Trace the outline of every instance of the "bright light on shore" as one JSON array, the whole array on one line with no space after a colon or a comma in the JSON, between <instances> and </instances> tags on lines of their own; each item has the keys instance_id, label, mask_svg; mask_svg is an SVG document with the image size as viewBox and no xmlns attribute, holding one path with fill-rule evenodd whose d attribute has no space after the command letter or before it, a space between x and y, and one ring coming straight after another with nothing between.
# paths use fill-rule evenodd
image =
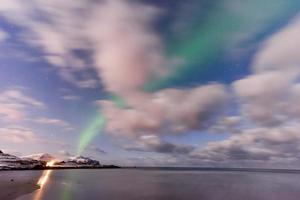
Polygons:
<instances>
[{"instance_id":1,"label":"bright light on shore","mask_svg":"<svg viewBox=\"0 0 300 200\"><path fill-rule=\"evenodd\" d=\"M44 172L38 182L37 185L39 185L42 190L43 187L47 182L52 171L53 170L48 170Z\"/></svg>"},{"instance_id":2,"label":"bright light on shore","mask_svg":"<svg viewBox=\"0 0 300 200\"><path fill-rule=\"evenodd\" d=\"M43 189L44 187L47 183L53 170L45 170L40 178L36 184L40 186L40 190L38 191L37 192L35 196L34 195L34 200L40 200L42 199L42 195L44 190ZM55 164L56 160L52 160L52 161L47 162L46 166L49 167L53 166Z\"/></svg>"},{"instance_id":3,"label":"bright light on shore","mask_svg":"<svg viewBox=\"0 0 300 200\"><path fill-rule=\"evenodd\" d=\"M53 170L48 170L44 171L44 172L40 178L37 184L42 188L46 183L47 182L52 171ZM47 162L46 166L49 167L53 166L55 164L56 160L52 160L48 162Z\"/></svg>"},{"instance_id":4,"label":"bright light on shore","mask_svg":"<svg viewBox=\"0 0 300 200\"><path fill-rule=\"evenodd\" d=\"M53 166L54 165L56 161L54 160L47 162L46 166L49 167Z\"/></svg>"}]
</instances>

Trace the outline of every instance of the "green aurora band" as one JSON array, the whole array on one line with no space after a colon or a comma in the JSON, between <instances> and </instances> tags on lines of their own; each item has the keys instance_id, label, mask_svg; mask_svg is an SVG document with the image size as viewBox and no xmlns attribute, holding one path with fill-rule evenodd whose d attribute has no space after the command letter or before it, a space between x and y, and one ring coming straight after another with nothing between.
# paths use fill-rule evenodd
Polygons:
<instances>
[{"instance_id":1,"label":"green aurora band","mask_svg":"<svg viewBox=\"0 0 300 200\"><path fill-rule=\"evenodd\" d=\"M197 8L201 8L201 1L194 3L195 11L188 14L193 17L186 19L182 18L182 23L186 24L179 33L169 34L170 39L167 42L166 49L166 53L169 58L179 58L179 60L183 60L182 64L177 65L167 76L157 80L150 80L143 88L148 91L155 91L161 89L178 85L183 85L196 79L204 79L209 75L219 73L221 74L223 70L222 65L218 66L213 64L219 61L228 59L233 49L249 49L253 48L253 42L259 43L264 40L266 35L278 30L292 18L296 15L300 8L300 1L296 0L251 0L247 1L235 0L223 0L211 2L207 9L204 13L199 12Z\"/></svg>"},{"instance_id":2,"label":"green aurora band","mask_svg":"<svg viewBox=\"0 0 300 200\"><path fill-rule=\"evenodd\" d=\"M105 127L106 120L105 116L98 114L97 113L93 119L92 119L90 123L87 127L80 135L80 136L77 149L77 155L81 155L90 143ZM111 94L110 94L108 98L109 99L114 102L116 106L120 108L124 108L127 107L125 100L121 97L117 95Z\"/></svg>"},{"instance_id":3,"label":"green aurora band","mask_svg":"<svg viewBox=\"0 0 300 200\"><path fill-rule=\"evenodd\" d=\"M104 116L102 115L96 115L92 120L85 130L81 133L79 140L77 151L77 155L81 155L93 139L104 129L106 120Z\"/></svg>"}]
</instances>

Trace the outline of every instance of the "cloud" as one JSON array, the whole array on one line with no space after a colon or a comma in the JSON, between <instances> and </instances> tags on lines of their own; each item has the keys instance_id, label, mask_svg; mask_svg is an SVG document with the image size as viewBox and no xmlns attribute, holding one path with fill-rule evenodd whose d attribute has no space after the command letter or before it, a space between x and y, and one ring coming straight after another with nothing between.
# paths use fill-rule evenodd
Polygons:
<instances>
[{"instance_id":1,"label":"cloud","mask_svg":"<svg viewBox=\"0 0 300 200\"><path fill-rule=\"evenodd\" d=\"M53 148L59 147L62 148L70 148L70 144L68 144L60 140L52 140L43 136L38 131L31 127L26 125L21 125L17 123L12 125L8 124L9 125L3 125L0 129L0 143L5 144L11 145L14 144L26 144L27 146L32 144L36 147L42 146L45 147L45 145L49 147L50 146Z\"/></svg>"},{"instance_id":2,"label":"cloud","mask_svg":"<svg viewBox=\"0 0 300 200\"><path fill-rule=\"evenodd\" d=\"M73 84L79 88L87 89L90 88L97 88L99 85L99 80L95 77L87 72L86 75L82 75L85 73L81 72L73 72L69 70L61 69L60 70L60 74L63 79Z\"/></svg>"},{"instance_id":3,"label":"cloud","mask_svg":"<svg viewBox=\"0 0 300 200\"><path fill-rule=\"evenodd\" d=\"M73 95L65 95L61 97L62 99L67 100L73 100L71 101L75 100L74 101L82 99L79 97L81 96Z\"/></svg>"},{"instance_id":4,"label":"cloud","mask_svg":"<svg viewBox=\"0 0 300 200\"><path fill-rule=\"evenodd\" d=\"M35 47L41 48L44 55L45 60L57 68L62 78L82 88L97 87L99 82L96 76L86 70L92 68L91 63L83 57L77 56L76 50L85 51L90 51L90 43L94 43L87 36L86 31L90 29L90 27L86 27L86 22L90 20L88 14L94 6L94 1L85 1L75 2L68 0L64 1L52 0L47 1L33 0L25 2L17 0L5 1L7 0L2 0L0 4L0 15L13 24L22 27L24 31L20 35L20 39Z\"/></svg>"},{"instance_id":5,"label":"cloud","mask_svg":"<svg viewBox=\"0 0 300 200\"><path fill-rule=\"evenodd\" d=\"M300 51L300 43L298 46L298 37L300 30L299 26L300 18L296 17L289 25L279 32L275 34L264 43L254 59L253 66L254 74L243 79L236 81L233 85L236 94L240 101L243 113L253 121L256 123L266 125L278 125L292 119L295 119L295 115L291 116L291 109L298 108L295 103L295 99L298 99L297 92L297 82L300 76L300 61L296 52Z\"/></svg>"},{"instance_id":6,"label":"cloud","mask_svg":"<svg viewBox=\"0 0 300 200\"><path fill-rule=\"evenodd\" d=\"M0 129L0 142L11 144L15 143L20 144L22 143L33 142L38 145L39 144L44 144L60 146L64 146L67 145L60 141L53 141L48 138L44 138L41 133L34 129L27 122L34 122L51 126L56 126L61 127L66 131L70 131L74 129L70 124L62 120L53 118L49 118L41 117L40 111L47 112L47 106L42 102L33 97L32 97L27 94L28 90L22 87L10 87L0 91L0 122L2 126Z\"/></svg>"},{"instance_id":7,"label":"cloud","mask_svg":"<svg viewBox=\"0 0 300 200\"><path fill-rule=\"evenodd\" d=\"M153 154L155 155L147 156L147 155L131 157L126 157L123 161L117 160L113 162L116 163L116 164L124 166L143 166L147 167L152 166L158 167L156 166L164 166L162 167L169 166L184 166L184 163L180 162L178 158L168 154Z\"/></svg>"},{"instance_id":8,"label":"cloud","mask_svg":"<svg viewBox=\"0 0 300 200\"><path fill-rule=\"evenodd\" d=\"M145 83L151 79L165 74L171 62L165 58L163 45L159 35L154 31L153 26L157 17L161 15L162 11L155 7L133 1L83 1L77 2L52 0L46 1L31 1L26 3L18 0L13 0L0 6L0 14L12 23L16 24L25 28L22 38L29 44L39 47L43 50L45 60L54 65L58 70L63 79L73 83L82 88L97 87L100 78L103 83L105 91L121 96L128 105L130 109L121 109L115 106L113 101L102 101L102 109L109 120L107 127L110 132L124 132L124 135L132 135L149 133L153 135L154 131L182 133L192 129L205 128L214 115L224 103L226 98L226 92L222 85L215 84L191 89L171 89L148 93L141 90ZM88 56L81 56L88 51ZM117 120L121 117L124 121ZM96 71L98 77L94 76ZM39 17L34 16L38 13Z\"/></svg>"},{"instance_id":9,"label":"cloud","mask_svg":"<svg viewBox=\"0 0 300 200\"><path fill-rule=\"evenodd\" d=\"M300 58L299 58L298 54L300 46L300 42L298 38L300 33L300 16L297 16L284 28L275 34L265 42L263 44L261 48L254 58L253 66L255 71L260 73L269 70L279 70L286 74L286 73L290 73L296 71L296 73L299 73Z\"/></svg>"},{"instance_id":10,"label":"cloud","mask_svg":"<svg viewBox=\"0 0 300 200\"><path fill-rule=\"evenodd\" d=\"M253 74L246 77L233 83L233 90L238 100L242 115L235 128L238 128L237 134L232 135L231 137L222 141L212 142L191 152L190 157L202 162L227 163L244 166L253 163L261 164L259 166L275 166L280 163L284 167L295 166L290 163L300 163L299 152L300 136L298 132L300 125L298 103L300 99L299 90L300 67L299 59L295 52L300 52L300 45L297 45L299 29L299 18L295 18L289 25L279 32L270 37L261 47L255 57L253 64Z\"/></svg>"},{"instance_id":11,"label":"cloud","mask_svg":"<svg viewBox=\"0 0 300 200\"><path fill-rule=\"evenodd\" d=\"M101 111L107 120L106 129L107 132L121 135L127 137L137 137L144 134L175 133L182 133L192 129L204 128L217 111L223 106L226 99L226 94L225 89L222 85L214 84L206 86L189 89L169 89L158 91L152 93L143 91L142 88L146 82L155 77L164 75L168 66L170 61L166 60L163 52L164 48L159 36L153 29L153 22L159 16L161 11L156 8L143 4L126 1L105 1L94 14L92 18L103 26L91 26L90 33L95 42L95 46L97 50L95 54L96 67L103 82L105 89L110 92L120 96L128 106L125 108L120 108L112 101L108 100L100 101ZM91 24L96 24L92 20Z\"/></svg>"},{"instance_id":12,"label":"cloud","mask_svg":"<svg viewBox=\"0 0 300 200\"><path fill-rule=\"evenodd\" d=\"M58 154L63 156L65 157L69 157L72 155L66 150L60 150L59 149Z\"/></svg>"},{"instance_id":13,"label":"cloud","mask_svg":"<svg viewBox=\"0 0 300 200\"><path fill-rule=\"evenodd\" d=\"M159 36L153 29L154 22L162 12L157 8L133 1L122 0L108 1L92 1L51 0L45 1L35 0L27 1L15 0L5 1L0 2L0 15L12 23L22 27L26 31L21 34L21 38L29 44L42 49L45 60L57 68L60 75L63 79L76 85L81 88L96 88L103 84L105 91L115 94L125 101L126 106L120 107L112 100L99 100L101 114L103 114L107 122L105 131L114 135L128 137L134 141L134 145L125 147L129 150L149 151L174 155L179 154L186 155L187 162L250 161L266 161L271 162L298 159L299 147L297 132L299 123L300 111L298 104L300 97L299 77L300 73L299 45L300 21L298 17L282 30L276 33L263 43L255 56L252 68L254 73L231 84L233 91L232 95L237 98L238 106L241 116L231 116L222 118L223 109L228 99L228 91L222 84L211 84L189 88L171 88L153 92L146 92L142 89L145 83L155 77L164 76L171 62L164 57L164 47ZM25 95L21 90L8 90L0 93L0 117L10 120L20 120L26 117L28 108L42 109L46 107L39 101ZM187 145L176 145L161 139L162 134L184 134L194 130L203 130L209 128L236 133L227 140L210 143L203 147L195 149ZM49 124L62 127L67 126L64 122L54 119L39 118L40 123ZM179 161L168 155L169 163L173 163ZM78 97L67 95L62 98L72 100Z\"/></svg>"},{"instance_id":14,"label":"cloud","mask_svg":"<svg viewBox=\"0 0 300 200\"><path fill-rule=\"evenodd\" d=\"M27 117L29 108L30 109L44 109L46 108L45 104L25 94L23 90L19 88L13 88L9 89L9 88L0 93L0 116L2 120L9 121L18 121L23 120Z\"/></svg>"},{"instance_id":15,"label":"cloud","mask_svg":"<svg viewBox=\"0 0 300 200\"><path fill-rule=\"evenodd\" d=\"M267 125L274 125L279 123L283 120L285 120L285 118L283 110L285 106L284 103L289 94L289 90L292 86L292 81L287 76L283 76L282 73L275 71L270 71L260 74L252 75L241 80L236 81L233 85L236 94L241 101L242 111L245 115L247 117L256 123Z\"/></svg>"},{"instance_id":16,"label":"cloud","mask_svg":"<svg viewBox=\"0 0 300 200\"><path fill-rule=\"evenodd\" d=\"M71 82L81 88L94 88L100 85L99 79L94 72L96 71L106 86L107 91L119 93L125 90L125 92L139 87L152 76L156 75L162 71L161 67L164 60L162 56L162 49L160 39L151 29L152 22L159 15L160 11L156 8L146 5L128 0L104 1L95 1L91 0L75 2L68 0L63 2L58 0L40 1L32 0L26 3L18 0L13 0L9 1L4 1L0 6L0 15L12 23L25 28L21 38L29 44L42 49L45 60L57 68L61 77L67 81Z\"/></svg>"},{"instance_id":17,"label":"cloud","mask_svg":"<svg viewBox=\"0 0 300 200\"><path fill-rule=\"evenodd\" d=\"M204 161L217 162L225 162L249 161L264 161L266 165L276 161L282 160L281 161L283 164L285 160L294 161L299 161L299 153L300 135L298 134L299 124L295 124L272 128L255 128L243 130L241 134L233 135L229 139L222 141L212 142L208 143L205 147L199 148L190 154L191 156Z\"/></svg>"},{"instance_id":18,"label":"cloud","mask_svg":"<svg viewBox=\"0 0 300 200\"><path fill-rule=\"evenodd\" d=\"M96 146L93 145L89 147L86 149L94 152L103 154L107 154L107 152L103 150Z\"/></svg>"},{"instance_id":19,"label":"cloud","mask_svg":"<svg viewBox=\"0 0 300 200\"><path fill-rule=\"evenodd\" d=\"M44 110L48 107L44 103L24 93L27 91L23 88L17 87L8 88L0 92L0 119L6 123L11 123L15 124L24 121L33 121L40 124L55 126L62 127L66 131L70 131L74 130L74 127L66 121L60 119L52 118L40 117L38 113L34 115L31 113L35 110Z\"/></svg>"},{"instance_id":20,"label":"cloud","mask_svg":"<svg viewBox=\"0 0 300 200\"><path fill-rule=\"evenodd\" d=\"M13 143L17 143L32 142L36 142L38 139L37 134L31 130L24 127L18 126L7 126L9 127L0 128L0 137L2 142Z\"/></svg>"},{"instance_id":21,"label":"cloud","mask_svg":"<svg viewBox=\"0 0 300 200\"><path fill-rule=\"evenodd\" d=\"M60 119L50 118L41 117L34 120L34 121L41 124L55 126L61 127L66 131L70 131L74 130L74 127L69 123L65 121Z\"/></svg>"},{"instance_id":22,"label":"cloud","mask_svg":"<svg viewBox=\"0 0 300 200\"><path fill-rule=\"evenodd\" d=\"M210 132L215 133L228 133L235 134L239 133L240 129L239 127L241 123L242 119L242 117L240 116L223 116L225 117L220 117L220 118L216 123L216 124L212 126L209 130Z\"/></svg>"},{"instance_id":23,"label":"cloud","mask_svg":"<svg viewBox=\"0 0 300 200\"><path fill-rule=\"evenodd\" d=\"M187 154L192 151L194 147L187 145L177 145L161 140L158 136L154 135L143 135L145 136L141 136L136 144L132 146L125 146L125 149L131 151L136 151L153 152L171 154L177 155L178 154Z\"/></svg>"},{"instance_id":24,"label":"cloud","mask_svg":"<svg viewBox=\"0 0 300 200\"><path fill-rule=\"evenodd\" d=\"M35 107L40 108L45 108L45 105L41 102L35 99L25 95L24 94L21 90L15 89L10 89L12 90L7 90L2 93L1 98L2 99L5 101L8 100L5 98L7 98L12 101L15 101Z\"/></svg>"},{"instance_id":25,"label":"cloud","mask_svg":"<svg viewBox=\"0 0 300 200\"><path fill-rule=\"evenodd\" d=\"M254 58L253 67L253 74L236 81L232 85L233 91L240 109L241 116L232 116L220 118L219 122L211 128L213 131L235 133L228 138L221 141L209 142L202 146L196 148L187 154L184 160L178 160L178 162L187 162L191 164L218 166L226 166L243 167L247 166L260 167L282 167L289 168L296 167L300 164L299 150L300 140L299 129L300 127L298 103L300 99L300 89L299 82L300 74L299 57L295 54L300 51L300 45L297 44L299 33L299 16L282 30L272 36L263 43Z\"/></svg>"},{"instance_id":26,"label":"cloud","mask_svg":"<svg viewBox=\"0 0 300 200\"><path fill-rule=\"evenodd\" d=\"M76 94L72 91L69 89L63 88L61 88L59 89L62 94L60 98L67 101L76 101L81 100L81 96Z\"/></svg>"},{"instance_id":27,"label":"cloud","mask_svg":"<svg viewBox=\"0 0 300 200\"><path fill-rule=\"evenodd\" d=\"M222 112L223 105L226 105L227 95L225 88L221 85L217 84L211 84L213 85L202 86L190 89L170 89L162 90L152 94L143 94L135 98L133 104L129 104L129 108L125 109L119 108L112 102L108 101L100 101L101 109L107 120L106 129L108 132L125 136L133 137L146 134L185 133L191 130L196 129L207 128L217 113Z\"/></svg>"},{"instance_id":28,"label":"cloud","mask_svg":"<svg viewBox=\"0 0 300 200\"><path fill-rule=\"evenodd\" d=\"M162 55L162 47L160 39L151 28L153 20L158 16L159 12L156 8L128 1L118 1L105 1L93 14L92 20L90 25L91 29L89 32L96 43L95 44L97 50L95 55L96 65L99 73L108 91L126 96L132 92L138 91L142 85L153 76L163 73L162 67L164 63L164 59ZM98 26L91 26L98 23Z\"/></svg>"},{"instance_id":29,"label":"cloud","mask_svg":"<svg viewBox=\"0 0 300 200\"><path fill-rule=\"evenodd\" d=\"M4 42L8 37L8 34L4 31L0 29L0 42Z\"/></svg>"}]
</instances>

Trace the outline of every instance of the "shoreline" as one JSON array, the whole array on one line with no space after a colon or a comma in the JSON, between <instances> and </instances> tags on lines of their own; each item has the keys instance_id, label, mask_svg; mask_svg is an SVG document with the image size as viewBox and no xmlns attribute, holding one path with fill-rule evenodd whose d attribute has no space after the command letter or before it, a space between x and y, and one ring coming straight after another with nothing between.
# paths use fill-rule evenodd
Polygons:
<instances>
[{"instance_id":1,"label":"shoreline","mask_svg":"<svg viewBox=\"0 0 300 200\"><path fill-rule=\"evenodd\" d=\"M271 173L295 173L299 174L300 173L300 169L277 169L255 168L224 168L202 167L123 167L112 165L104 165L106 166L92 167L87 166L77 167L71 167L51 166L39 168L26 169L22 168L16 169L0 169L0 173L2 171L35 171L50 170L54 170L83 169L128 169L147 170L159 170L168 171L166 170L175 171L213 171L218 172L216 171L223 172L250 172Z\"/></svg>"},{"instance_id":2,"label":"shoreline","mask_svg":"<svg viewBox=\"0 0 300 200\"><path fill-rule=\"evenodd\" d=\"M230 168L224 167L226 168L216 167L121 167L124 169L132 169L151 170L158 170L183 171L211 171L230 172L260 172L265 173L263 172L270 173L300 173L300 169L283 169L277 168L273 169L263 168Z\"/></svg>"},{"instance_id":3,"label":"shoreline","mask_svg":"<svg viewBox=\"0 0 300 200\"><path fill-rule=\"evenodd\" d=\"M4 169L0 169L0 173L2 171L31 171L48 170L58 170L75 169L119 169L122 167L111 165L108 165L104 166L94 167L86 166L78 167L74 167L56 166L39 167L35 168L20 168Z\"/></svg>"}]
</instances>

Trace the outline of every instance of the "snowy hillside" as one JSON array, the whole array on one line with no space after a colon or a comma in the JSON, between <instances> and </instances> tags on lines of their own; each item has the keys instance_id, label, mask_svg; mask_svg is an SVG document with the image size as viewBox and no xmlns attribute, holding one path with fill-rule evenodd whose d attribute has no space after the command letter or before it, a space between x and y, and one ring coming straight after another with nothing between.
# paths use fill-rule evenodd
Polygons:
<instances>
[{"instance_id":1,"label":"snowy hillside","mask_svg":"<svg viewBox=\"0 0 300 200\"><path fill-rule=\"evenodd\" d=\"M22 158L27 159L31 159L40 161L49 162L53 160L56 160L56 158L51 155L47 153L41 153L39 154L35 154L22 157Z\"/></svg>"},{"instance_id":2,"label":"snowy hillside","mask_svg":"<svg viewBox=\"0 0 300 200\"><path fill-rule=\"evenodd\" d=\"M80 156L76 157L73 157L68 159L68 160L57 163L55 164L60 166L77 167L97 167L101 166L99 161L91 159L91 158Z\"/></svg>"},{"instance_id":3,"label":"snowy hillside","mask_svg":"<svg viewBox=\"0 0 300 200\"><path fill-rule=\"evenodd\" d=\"M35 160L27 158L20 158L16 156L4 153L1 150L0 153L0 170L3 169L40 169L44 167L45 166L45 162Z\"/></svg>"}]
</instances>

